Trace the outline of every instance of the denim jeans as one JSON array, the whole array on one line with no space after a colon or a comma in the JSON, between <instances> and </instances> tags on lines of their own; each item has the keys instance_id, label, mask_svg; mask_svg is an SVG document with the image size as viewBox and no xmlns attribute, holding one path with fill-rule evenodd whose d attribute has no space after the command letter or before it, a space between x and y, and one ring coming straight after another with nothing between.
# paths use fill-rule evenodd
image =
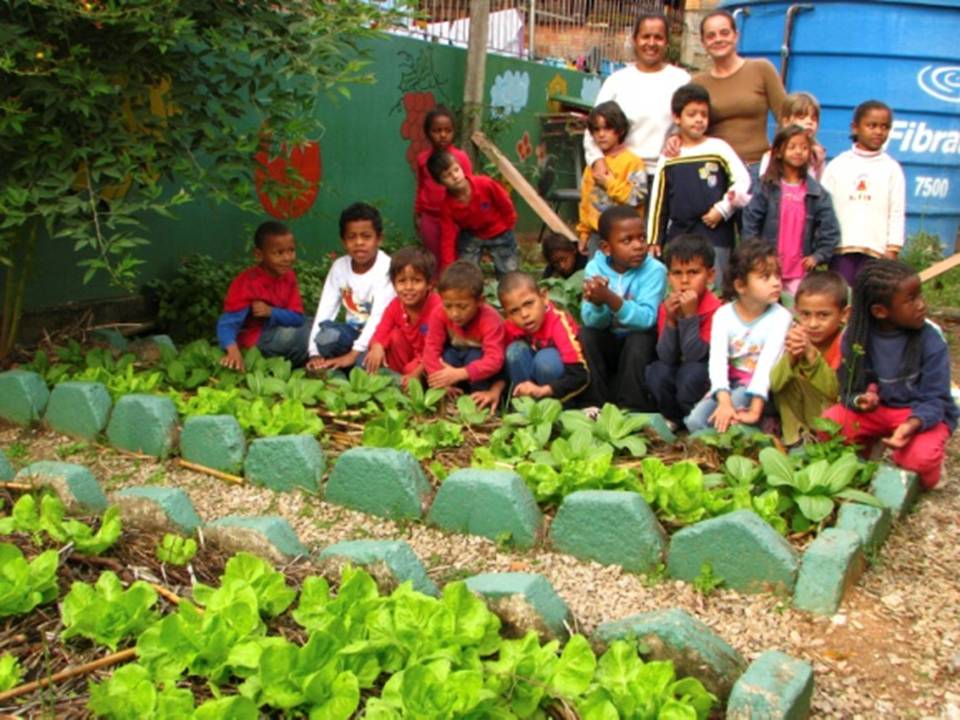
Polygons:
<instances>
[{"instance_id":1,"label":"denim jeans","mask_svg":"<svg viewBox=\"0 0 960 720\"><path fill-rule=\"evenodd\" d=\"M688 362L675 365L656 360L647 366L645 377L648 390L655 398L658 411L666 418L676 423L681 423L685 417L704 396L710 388L707 362Z\"/></svg>"},{"instance_id":2,"label":"denim jeans","mask_svg":"<svg viewBox=\"0 0 960 720\"><path fill-rule=\"evenodd\" d=\"M483 356L483 352L480 348L474 347L455 347L451 345L445 348L442 354L442 358L445 363L453 367L462 368L479 359ZM473 382L466 380L458 385L468 392L483 391L490 389L493 382L494 378L487 379Z\"/></svg>"},{"instance_id":3,"label":"denim jeans","mask_svg":"<svg viewBox=\"0 0 960 720\"><path fill-rule=\"evenodd\" d=\"M528 343L521 341L516 341L507 346L505 364L511 385L516 385L522 382L531 381L538 385L545 385L562 377L564 370L564 366L559 353L555 348L545 348L535 352Z\"/></svg>"},{"instance_id":4,"label":"denim jeans","mask_svg":"<svg viewBox=\"0 0 960 720\"><path fill-rule=\"evenodd\" d=\"M495 269L497 280L508 272L517 270L519 266L517 244L513 231L509 230L501 234L489 239L478 238L468 231L461 231L457 241L458 259L467 260L479 266L483 252L489 252L492 258Z\"/></svg>"},{"instance_id":5,"label":"denim jeans","mask_svg":"<svg viewBox=\"0 0 960 720\"><path fill-rule=\"evenodd\" d=\"M684 419L684 423L690 433L713 427L709 419L719 405L714 397L709 396L703 398ZM731 398L733 405L736 409L748 409L753 396L747 392L746 387L742 386L731 389Z\"/></svg>"},{"instance_id":6,"label":"denim jeans","mask_svg":"<svg viewBox=\"0 0 960 720\"><path fill-rule=\"evenodd\" d=\"M351 350L354 343L360 334L360 330L344 322L332 321L322 321L319 325L319 330L315 339L315 350L321 357L328 358L338 357L345 354Z\"/></svg>"},{"instance_id":7,"label":"denim jeans","mask_svg":"<svg viewBox=\"0 0 960 720\"><path fill-rule=\"evenodd\" d=\"M302 367L308 359L308 348L311 325L308 321L297 327L276 325L264 329L257 344L258 348L265 357L280 356L289 360L294 367Z\"/></svg>"}]
</instances>

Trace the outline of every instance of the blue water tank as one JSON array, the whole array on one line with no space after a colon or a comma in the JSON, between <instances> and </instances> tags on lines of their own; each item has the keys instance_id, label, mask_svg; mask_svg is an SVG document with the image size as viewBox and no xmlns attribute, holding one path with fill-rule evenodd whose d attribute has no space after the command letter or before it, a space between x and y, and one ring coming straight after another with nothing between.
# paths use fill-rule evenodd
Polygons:
<instances>
[{"instance_id":1,"label":"blue water tank","mask_svg":"<svg viewBox=\"0 0 960 720\"><path fill-rule=\"evenodd\" d=\"M869 2L835 2L830 0L802 3L760 0L734 0L721 3L724 8L734 12L739 26L741 55L767 58L782 71L785 62L787 91L809 91L817 97L823 110L818 138L831 158L850 147L849 132L854 107L866 99L880 99L894 108L894 122L886 150L903 165L907 183L907 236L921 231L939 236L948 254L955 248L960 220L960 1L884 0Z\"/></svg>"}]
</instances>

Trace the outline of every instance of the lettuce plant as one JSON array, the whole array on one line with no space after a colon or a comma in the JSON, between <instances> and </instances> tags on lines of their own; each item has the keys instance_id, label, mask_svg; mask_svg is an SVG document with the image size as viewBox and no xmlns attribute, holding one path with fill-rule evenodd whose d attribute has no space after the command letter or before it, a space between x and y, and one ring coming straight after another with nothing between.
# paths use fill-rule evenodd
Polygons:
<instances>
[{"instance_id":1,"label":"lettuce plant","mask_svg":"<svg viewBox=\"0 0 960 720\"><path fill-rule=\"evenodd\" d=\"M4 653L0 658L0 693L17 686L22 681L23 672L18 659L10 653Z\"/></svg>"},{"instance_id":2,"label":"lettuce plant","mask_svg":"<svg viewBox=\"0 0 960 720\"><path fill-rule=\"evenodd\" d=\"M136 581L125 591L116 574L111 571L104 571L93 586L79 581L72 584L70 592L64 597L61 606L61 615L65 628L62 639L78 636L84 637L115 650L121 641L130 636L137 636L157 620L157 615L150 610L157 601L156 591L146 582Z\"/></svg>"},{"instance_id":3,"label":"lettuce plant","mask_svg":"<svg viewBox=\"0 0 960 720\"><path fill-rule=\"evenodd\" d=\"M0 543L0 617L24 614L29 612L39 605L51 602L57 597L58 591L57 577L58 555L56 551L51 550L43 552L28 563L19 548L9 543Z\"/></svg>"}]
</instances>

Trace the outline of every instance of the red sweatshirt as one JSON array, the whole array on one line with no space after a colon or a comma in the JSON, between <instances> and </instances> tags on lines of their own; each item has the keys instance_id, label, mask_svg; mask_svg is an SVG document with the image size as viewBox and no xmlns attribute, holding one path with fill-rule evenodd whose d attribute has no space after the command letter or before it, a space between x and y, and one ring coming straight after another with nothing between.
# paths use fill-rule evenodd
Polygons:
<instances>
[{"instance_id":1,"label":"red sweatshirt","mask_svg":"<svg viewBox=\"0 0 960 720\"><path fill-rule=\"evenodd\" d=\"M238 274L231 283L224 301L224 314L231 314L247 310L255 300L260 300L273 308L303 314L303 307L295 272L291 270L278 277L264 270L261 266L257 265ZM241 349L256 346L267 320L249 315L243 320L243 325L236 337L236 342Z\"/></svg>"},{"instance_id":2,"label":"red sweatshirt","mask_svg":"<svg viewBox=\"0 0 960 720\"><path fill-rule=\"evenodd\" d=\"M456 243L459 232L464 229L479 239L491 239L515 227L517 216L514 206L507 192L498 182L484 175L474 175L467 178L471 188L471 196L468 204L460 203L447 192L441 210L441 237L440 244L441 252L440 264L443 269L456 259Z\"/></svg>"},{"instance_id":3,"label":"red sweatshirt","mask_svg":"<svg viewBox=\"0 0 960 720\"><path fill-rule=\"evenodd\" d=\"M402 368L390 368L405 375L410 373L421 364L429 320L436 313L443 314L441 297L435 292L431 292L427 297L417 321L412 323L405 307L399 297L394 298L385 310L380 322L371 339L371 344L379 343L387 350L399 350L396 354L407 361ZM391 347L391 338L395 342L402 342L406 347L400 349Z\"/></svg>"},{"instance_id":4,"label":"red sweatshirt","mask_svg":"<svg viewBox=\"0 0 960 720\"><path fill-rule=\"evenodd\" d=\"M446 196L446 187L434 181L427 168L427 161L435 150L431 148L420 153L417 158L417 169L416 173L417 189L415 200L415 213L439 216ZM453 146L448 146L447 151L458 161L466 176L471 176L473 171L468 154Z\"/></svg>"},{"instance_id":5,"label":"red sweatshirt","mask_svg":"<svg viewBox=\"0 0 960 720\"><path fill-rule=\"evenodd\" d=\"M441 311L433 313L429 321L423 356L423 364L428 374L443 368L442 355L444 349L448 344L457 347L478 347L482 349L482 357L466 366L470 382L477 382L491 377L500 372L504 363L504 322L498 313L486 303L481 303L475 317L466 325L461 327L450 322L445 312Z\"/></svg>"}]
</instances>

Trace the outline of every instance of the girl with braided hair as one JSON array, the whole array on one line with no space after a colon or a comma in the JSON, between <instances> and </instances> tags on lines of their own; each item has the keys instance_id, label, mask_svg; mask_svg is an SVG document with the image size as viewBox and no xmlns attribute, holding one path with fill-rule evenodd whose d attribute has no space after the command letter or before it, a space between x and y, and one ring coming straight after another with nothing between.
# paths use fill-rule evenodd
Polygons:
<instances>
[{"instance_id":1,"label":"girl with braided hair","mask_svg":"<svg viewBox=\"0 0 960 720\"><path fill-rule=\"evenodd\" d=\"M861 444L869 451L878 439L894 450L892 460L900 467L917 473L924 489L932 489L940 479L947 439L957 426L958 410L951 396L948 347L939 328L926 319L926 304L922 295L920 278L911 267L897 260L882 259L869 261L857 278L853 292L852 313L843 341L843 361L839 370L841 403L825 411L824 417L839 423L848 442Z\"/></svg>"}]
</instances>

